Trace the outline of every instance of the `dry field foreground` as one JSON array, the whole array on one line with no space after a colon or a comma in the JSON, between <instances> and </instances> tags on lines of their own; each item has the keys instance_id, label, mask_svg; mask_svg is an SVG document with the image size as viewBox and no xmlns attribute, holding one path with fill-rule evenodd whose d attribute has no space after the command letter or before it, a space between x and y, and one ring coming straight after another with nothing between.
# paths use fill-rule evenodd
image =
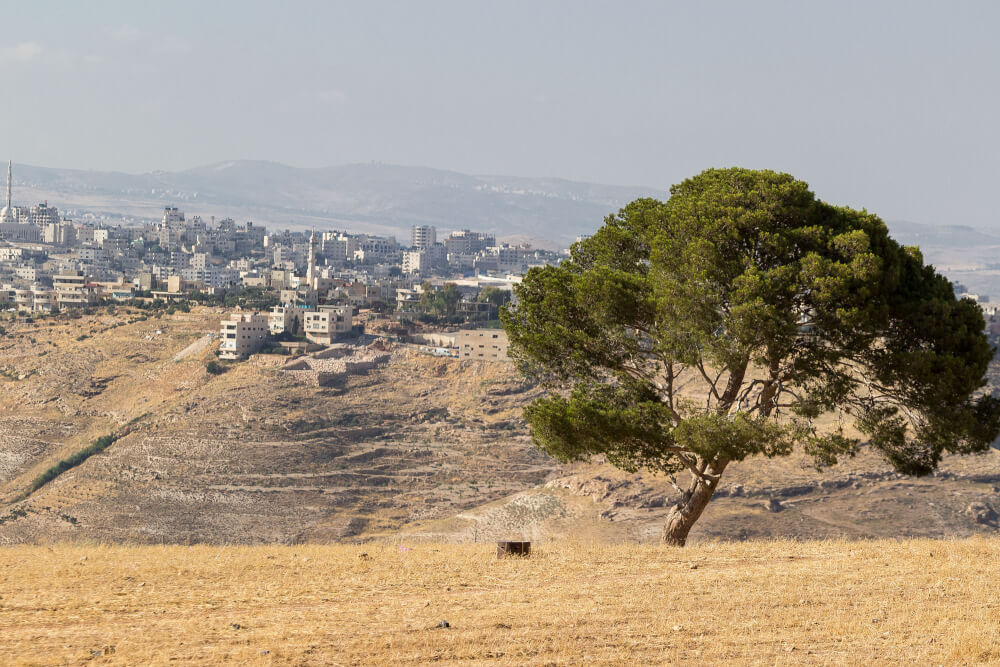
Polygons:
<instances>
[{"instance_id":1,"label":"dry field foreground","mask_svg":"<svg viewBox=\"0 0 1000 667\"><path fill-rule=\"evenodd\" d=\"M712 543L685 549L627 545L548 544L529 559L497 561L488 545L412 545L225 547L18 546L0 549L0 663L5 664L409 664L425 662L516 665L718 663L789 664L967 664L1000 662L1000 603L996 595L1000 566L1000 540L977 538L959 541L783 542ZM435 628L444 619L451 627Z\"/></svg>"}]
</instances>

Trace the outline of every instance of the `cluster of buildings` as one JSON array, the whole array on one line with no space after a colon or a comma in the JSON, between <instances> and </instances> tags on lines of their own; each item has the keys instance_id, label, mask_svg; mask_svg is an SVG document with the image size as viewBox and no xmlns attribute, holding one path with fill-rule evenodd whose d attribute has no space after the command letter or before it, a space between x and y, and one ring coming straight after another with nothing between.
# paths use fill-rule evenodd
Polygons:
<instances>
[{"instance_id":1,"label":"cluster of buildings","mask_svg":"<svg viewBox=\"0 0 1000 667\"><path fill-rule=\"evenodd\" d=\"M533 249L528 245L514 246L505 243L497 244L495 235L491 233L474 232L466 229L453 232L438 243L435 226L414 226L411 230L410 249L402 253L402 270L404 274L428 274L436 271L471 272L481 275L520 274L532 266L548 264L553 260L553 253Z\"/></svg>"},{"instance_id":2,"label":"cluster of buildings","mask_svg":"<svg viewBox=\"0 0 1000 667\"><path fill-rule=\"evenodd\" d=\"M509 288L527 268L560 260L557 253L498 243L494 234L459 230L440 240L433 226L413 226L409 245L400 244L394 237L336 231L314 232L272 231L251 222L189 216L177 208L167 207L158 221L132 226L79 223L62 217L56 207L43 203L28 207L12 204L12 167L8 165L6 206L0 212L0 308L42 312L109 301L188 298L193 292L214 296L253 289L270 295L289 312L314 311L315 317L301 318L303 328L322 329L324 306L349 305L356 309L379 303L392 310L402 303L405 313L428 285L439 287L448 280L463 280L463 296L469 296L486 284Z\"/></svg>"},{"instance_id":3,"label":"cluster of buildings","mask_svg":"<svg viewBox=\"0 0 1000 667\"><path fill-rule=\"evenodd\" d=\"M44 202L30 207L13 205L12 196L12 164L7 165L6 204L0 212L0 309L39 313L111 302L199 299L222 305L230 295L251 295L275 305L267 312L237 311L225 318L220 329L220 357L238 360L258 351L272 339L329 345L355 333L355 315L362 309L374 309L397 322L411 322L425 314L420 310L427 292L448 288L458 299L449 315L450 331L442 332L450 356L485 359L506 358L506 337L497 330L467 328L456 332L456 321L480 325L497 317L498 304L479 298L484 289L511 291L527 268L560 261L561 254L497 242L494 234L462 229L440 239L435 226L412 226L408 246L393 237L337 231L312 232L272 231L254 223L187 215L176 207L166 207L159 220L137 225L109 225L75 222L60 215L59 209Z\"/></svg>"}]
</instances>

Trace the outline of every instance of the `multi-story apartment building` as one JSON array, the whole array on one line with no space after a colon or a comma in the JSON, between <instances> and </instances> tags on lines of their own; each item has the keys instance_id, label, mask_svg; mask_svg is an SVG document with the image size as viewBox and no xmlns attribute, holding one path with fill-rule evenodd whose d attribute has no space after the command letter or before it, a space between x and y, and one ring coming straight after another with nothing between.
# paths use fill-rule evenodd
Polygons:
<instances>
[{"instance_id":1,"label":"multi-story apartment building","mask_svg":"<svg viewBox=\"0 0 1000 667\"><path fill-rule=\"evenodd\" d=\"M55 292L57 304L61 307L84 307L95 302L96 298L93 290L88 287L86 276L80 273L74 273L53 276L53 288Z\"/></svg>"},{"instance_id":2,"label":"multi-story apartment building","mask_svg":"<svg viewBox=\"0 0 1000 667\"><path fill-rule=\"evenodd\" d=\"M507 352L509 344L506 332L500 329L473 329L457 331L455 339L460 359L469 359L499 361L505 361L509 359Z\"/></svg>"},{"instance_id":3,"label":"multi-story apartment building","mask_svg":"<svg viewBox=\"0 0 1000 667\"><path fill-rule=\"evenodd\" d=\"M77 241L76 227L70 222L66 221L47 223L43 228L43 241L48 244L67 246L73 246Z\"/></svg>"},{"instance_id":4,"label":"multi-story apartment building","mask_svg":"<svg viewBox=\"0 0 1000 667\"><path fill-rule=\"evenodd\" d=\"M343 232L325 232L321 238L321 245L322 253L328 258L332 260L340 260L353 259L355 253L360 247L360 241L358 237L347 234Z\"/></svg>"},{"instance_id":5,"label":"multi-story apartment building","mask_svg":"<svg viewBox=\"0 0 1000 667\"><path fill-rule=\"evenodd\" d=\"M418 274L425 274L429 272L431 267L431 259L429 254L426 250L422 250L403 251L402 272L407 275Z\"/></svg>"},{"instance_id":6,"label":"multi-story apartment building","mask_svg":"<svg viewBox=\"0 0 1000 667\"><path fill-rule=\"evenodd\" d=\"M319 311L308 311L304 313L303 322L303 329L307 339L311 342L328 345L335 340L348 336L352 332L354 307L347 305L339 305L337 306L320 306Z\"/></svg>"},{"instance_id":7,"label":"multi-story apartment building","mask_svg":"<svg viewBox=\"0 0 1000 667\"><path fill-rule=\"evenodd\" d=\"M29 213L29 223L35 225L43 230L48 224L59 224L60 220L57 207L52 206L48 206L47 201L31 207Z\"/></svg>"},{"instance_id":8,"label":"multi-story apartment building","mask_svg":"<svg viewBox=\"0 0 1000 667\"><path fill-rule=\"evenodd\" d=\"M420 225L411 226L411 247L418 249L428 248L432 246L436 243L436 228L432 226Z\"/></svg>"},{"instance_id":9,"label":"multi-story apartment building","mask_svg":"<svg viewBox=\"0 0 1000 667\"><path fill-rule=\"evenodd\" d=\"M454 254L467 255L474 255L485 249L496 245L496 239L495 234L475 232L467 230L453 231L450 236L445 239L444 244L448 255Z\"/></svg>"},{"instance_id":10,"label":"multi-story apartment building","mask_svg":"<svg viewBox=\"0 0 1000 667\"><path fill-rule=\"evenodd\" d=\"M260 313L235 313L230 315L229 319L222 321L220 334L221 340L219 351L219 357L223 359L243 359L260 350L263 346L269 334L268 316Z\"/></svg>"},{"instance_id":11,"label":"multi-story apartment building","mask_svg":"<svg viewBox=\"0 0 1000 667\"><path fill-rule=\"evenodd\" d=\"M33 283L46 279L51 275L45 270L28 265L19 266L14 269L14 274L17 279L27 283Z\"/></svg>"},{"instance_id":12,"label":"multi-story apartment building","mask_svg":"<svg viewBox=\"0 0 1000 667\"><path fill-rule=\"evenodd\" d=\"M190 268L195 269L204 270L210 265L211 257L208 253L201 252L197 252L191 255L189 263Z\"/></svg>"},{"instance_id":13,"label":"multi-story apartment building","mask_svg":"<svg viewBox=\"0 0 1000 667\"><path fill-rule=\"evenodd\" d=\"M17 310L21 311L32 312L33 310L34 298L34 292L30 289L15 289L13 294L14 298L14 303Z\"/></svg>"},{"instance_id":14,"label":"multi-story apartment building","mask_svg":"<svg viewBox=\"0 0 1000 667\"><path fill-rule=\"evenodd\" d=\"M185 222L185 217L184 212L175 207L165 207L161 221L161 225L168 226L183 227Z\"/></svg>"},{"instance_id":15,"label":"multi-story apartment building","mask_svg":"<svg viewBox=\"0 0 1000 667\"><path fill-rule=\"evenodd\" d=\"M365 235L358 238L358 247L349 258L362 263L369 264L386 261L398 257L399 245L394 237L382 237Z\"/></svg>"},{"instance_id":16,"label":"multi-story apartment building","mask_svg":"<svg viewBox=\"0 0 1000 667\"><path fill-rule=\"evenodd\" d=\"M111 237L109 229L103 228L95 228L91 231L93 243L103 248L105 244Z\"/></svg>"},{"instance_id":17,"label":"multi-story apartment building","mask_svg":"<svg viewBox=\"0 0 1000 667\"><path fill-rule=\"evenodd\" d=\"M302 330L302 321L306 311L302 308L294 306L274 306L268 316L270 334L277 335L286 331L291 332L298 331L300 334Z\"/></svg>"},{"instance_id":18,"label":"multi-story apartment building","mask_svg":"<svg viewBox=\"0 0 1000 667\"><path fill-rule=\"evenodd\" d=\"M51 312L53 308L58 304L54 294L44 289L33 289L33 302L31 310L36 313Z\"/></svg>"}]
</instances>

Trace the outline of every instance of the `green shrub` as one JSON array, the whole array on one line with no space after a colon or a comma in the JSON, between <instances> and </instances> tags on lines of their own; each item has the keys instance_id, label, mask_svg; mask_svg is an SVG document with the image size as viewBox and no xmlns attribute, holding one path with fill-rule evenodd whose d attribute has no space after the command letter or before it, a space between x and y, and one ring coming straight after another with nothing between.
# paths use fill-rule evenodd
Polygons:
<instances>
[{"instance_id":1,"label":"green shrub","mask_svg":"<svg viewBox=\"0 0 1000 667\"><path fill-rule=\"evenodd\" d=\"M104 451L117 440L114 435L107 435L99 438L88 446L76 452L69 457L58 462L33 480L27 492L22 494L22 498L34 492L66 471L79 465L91 456Z\"/></svg>"},{"instance_id":2,"label":"green shrub","mask_svg":"<svg viewBox=\"0 0 1000 667\"><path fill-rule=\"evenodd\" d=\"M226 372L227 368L222 364L215 360L210 360L205 363L205 367L207 372L212 375L219 375Z\"/></svg>"}]
</instances>

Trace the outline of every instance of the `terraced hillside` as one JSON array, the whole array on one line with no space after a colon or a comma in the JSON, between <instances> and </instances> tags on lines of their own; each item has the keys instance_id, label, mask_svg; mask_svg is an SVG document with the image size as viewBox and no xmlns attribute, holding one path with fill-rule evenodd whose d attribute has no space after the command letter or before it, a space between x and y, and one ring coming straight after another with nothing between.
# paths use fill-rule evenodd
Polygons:
<instances>
[{"instance_id":1,"label":"terraced hillside","mask_svg":"<svg viewBox=\"0 0 1000 667\"><path fill-rule=\"evenodd\" d=\"M9 326L2 353L7 374L0 384L3 442L0 466L0 542L23 542L80 537L99 540L253 542L339 539L416 520L441 516L542 483L556 466L533 448L517 418L527 387L508 376L506 365L436 359L397 349L387 365L333 387L310 386L280 369L287 357L260 355L215 377L205 370L213 345L186 355L179 354L217 327L219 313L204 311L128 323L135 315L100 316L52 326L45 322ZM134 432L19 501L38 474L101 435L114 432L135 418Z\"/></svg>"},{"instance_id":2,"label":"terraced hillside","mask_svg":"<svg viewBox=\"0 0 1000 667\"><path fill-rule=\"evenodd\" d=\"M0 544L75 539L145 542L257 543L401 538L470 541L520 536L542 541L572 535L607 540L655 541L673 491L664 480L650 475L626 475L599 462L560 466L533 448L519 411L538 391L522 383L506 364L438 359L391 347L388 364L323 388L281 370L288 357L259 355L216 376L206 371L221 313L210 309L147 318L140 311L119 310L73 319L64 316L27 323L2 323L7 332L0 340ZM779 536L797 537L961 536L997 532L1000 453L948 459L936 477L920 480L901 478L864 451L856 460L820 473L803 457L731 465L716 498L692 535L693 540ZM106 434L119 437L112 445L32 491L38 476Z\"/></svg>"}]
</instances>

